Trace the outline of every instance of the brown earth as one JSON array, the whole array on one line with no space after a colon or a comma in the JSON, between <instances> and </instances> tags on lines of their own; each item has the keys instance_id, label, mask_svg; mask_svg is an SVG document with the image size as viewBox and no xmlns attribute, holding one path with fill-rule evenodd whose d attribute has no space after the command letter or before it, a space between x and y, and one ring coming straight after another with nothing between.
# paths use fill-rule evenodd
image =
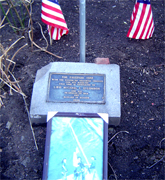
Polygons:
<instances>
[{"instance_id":1,"label":"brown earth","mask_svg":"<svg viewBox=\"0 0 165 180\"><path fill-rule=\"evenodd\" d=\"M120 0L87 0L86 9L86 63L93 62L96 57L100 57L109 58L112 65L114 63L120 65L121 87L121 106L122 114L120 126L114 127L109 125L109 140L115 133L128 130L129 134L123 132L119 134L109 143L108 166L109 173L108 174L109 179L115 179L114 171L118 179L148 179L159 180L164 179L164 161L163 157L165 148L164 133L165 124L164 119L164 51L165 44L164 37L164 0L154 0L151 2L155 25L155 31L152 38L148 40L132 40L126 37L130 24L129 20L134 6L134 1ZM33 127L38 147L38 151L36 150L23 98L20 94L9 95L9 90L5 85L2 89L8 93L6 99L3 99L4 105L0 110L0 144L1 166L0 171L2 179L20 180L25 179L29 180L42 178L46 126L41 126ZM15 58L16 66L14 70L14 74L17 80L21 80L19 84L27 97L28 109L30 106L31 97L34 80L37 70L51 62L61 61L70 62L79 62L79 0L65 1L59 0L64 15L70 32L67 36L63 36L60 41L54 41L52 46L47 47L49 51L63 57L61 60L43 52L34 47L32 52L31 44L26 31L24 32L25 38L17 43L10 53L11 55L22 45L28 42L28 46L19 52ZM40 18L41 4L40 0L35 0L33 4L33 9L34 41L41 47L45 47L46 44L40 32L40 28L37 22L41 23L43 27L45 36L49 39L46 30L46 25L42 23ZM20 37L22 32L16 35L8 25L1 29L0 38L3 47L7 47ZM11 127L6 126L10 123Z\"/></svg>"}]
</instances>

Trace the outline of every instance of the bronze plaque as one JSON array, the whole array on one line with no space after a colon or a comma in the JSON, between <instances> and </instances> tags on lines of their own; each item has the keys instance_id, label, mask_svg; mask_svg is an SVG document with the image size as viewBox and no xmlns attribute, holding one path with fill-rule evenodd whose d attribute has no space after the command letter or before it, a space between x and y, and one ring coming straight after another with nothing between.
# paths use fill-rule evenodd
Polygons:
<instances>
[{"instance_id":1,"label":"bronze plaque","mask_svg":"<svg viewBox=\"0 0 165 180\"><path fill-rule=\"evenodd\" d=\"M54 102L58 102L85 103L105 103L105 75L103 74L88 74L68 73L50 73L49 77L47 101Z\"/></svg>"}]
</instances>

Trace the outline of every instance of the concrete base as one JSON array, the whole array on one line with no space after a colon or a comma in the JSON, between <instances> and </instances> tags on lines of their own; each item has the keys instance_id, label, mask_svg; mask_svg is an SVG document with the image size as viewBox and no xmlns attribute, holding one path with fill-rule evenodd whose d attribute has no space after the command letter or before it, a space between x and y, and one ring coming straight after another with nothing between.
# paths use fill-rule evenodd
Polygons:
<instances>
[{"instance_id":1,"label":"concrete base","mask_svg":"<svg viewBox=\"0 0 165 180\"><path fill-rule=\"evenodd\" d=\"M55 62L51 63L37 71L35 82L33 88L30 111L30 115L32 124L46 123L46 118L48 111L70 112L87 113L109 113L109 125L119 125L120 121L121 113L120 87L120 70L118 65L114 64L106 64L106 65L90 63L83 63L61 62ZM75 103L62 103L46 102L49 74L50 72L63 73L97 73L106 75L106 104L97 104Z\"/></svg>"}]
</instances>

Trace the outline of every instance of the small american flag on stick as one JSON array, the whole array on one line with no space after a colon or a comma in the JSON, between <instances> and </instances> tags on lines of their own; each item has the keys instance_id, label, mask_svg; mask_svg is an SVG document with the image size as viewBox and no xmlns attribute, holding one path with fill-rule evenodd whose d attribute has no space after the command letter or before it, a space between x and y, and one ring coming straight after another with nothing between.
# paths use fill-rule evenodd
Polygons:
<instances>
[{"instance_id":1,"label":"small american flag on stick","mask_svg":"<svg viewBox=\"0 0 165 180\"><path fill-rule=\"evenodd\" d=\"M41 15L41 19L47 26L49 33L50 37L55 40L59 40L63 34L68 34L69 31L61 9L59 4L57 0L42 0Z\"/></svg>"},{"instance_id":2,"label":"small american flag on stick","mask_svg":"<svg viewBox=\"0 0 165 180\"><path fill-rule=\"evenodd\" d=\"M152 12L150 1L151 0L136 0L136 4L135 4L133 12L130 20L131 24L130 28L127 34L127 37L137 39L147 39L151 37L152 37L154 30L154 24Z\"/></svg>"}]
</instances>

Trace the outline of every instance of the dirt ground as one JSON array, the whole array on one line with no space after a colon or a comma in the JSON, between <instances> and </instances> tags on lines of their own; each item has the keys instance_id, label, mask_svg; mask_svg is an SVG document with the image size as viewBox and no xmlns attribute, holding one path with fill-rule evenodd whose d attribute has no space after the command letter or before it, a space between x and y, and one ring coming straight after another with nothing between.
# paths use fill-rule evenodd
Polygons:
<instances>
[{"instance_id":1,"label":"dirt ground","mask_svg":"<svg viewBox=\"0 0 165 180\"><path fill-rule=\"evenodd\" d=\"M165 33L164 16L164 0L152 0L151 2L155 26L155 30L152 38L148 40L132 40L126 37L130 24L130 19L134 4L134 0L87 0L86 7L86 63L93 63L96 57L108 57L111 64L117 64L120 66L121 88L121 121L119 127L109 126L109 139L116 133L123 131L128 131L129 133L120 133L109 143L108 150L108 179L126 179L130 180L137 179L147 179L160 180L164 179L164 165L165 159L163 159L165 147L164 134L165 123L164 118L164 52L165 44L164 37ZM4 105L0 110L0 145L1 165L0 169L1 179L21 180L25 179L30 180L42 178L46 130L46 126L37 126L33 127L38 147L38 151L36 150L24 102L22 96L16 93L9 95L9 89L4 86L3 89L8 92L6 99L3 99ZM79 0L65 1L59 0L64 15L69 29L69 34L63 37L58 41L54 41L52 46L47 47L49 51L64 58L59 59L39 50L35 47L31 51L31 44L26 32L25 38L18 42L16 46L12 49L11 54L24 44L29 44L15 56L16 65L14 70L14 74L17 80L21 80L19 84L27 97L26 99L29 109L30 105L33 86L37 70L51 62L61 61L70 62L78 62L80 58L79 55ZM49 38L46 31L46 25L42 23L40 18L41 4L41 0L34 0L33 9L34 40L40 47L45 47L46 43L41 34L39 26L37 22L41 23L45 34L48 40ZM0 29L0 41L4 47L7 47L20 37L21 33L16 35L9 26Z\"/></svg>"}]
</instances>

